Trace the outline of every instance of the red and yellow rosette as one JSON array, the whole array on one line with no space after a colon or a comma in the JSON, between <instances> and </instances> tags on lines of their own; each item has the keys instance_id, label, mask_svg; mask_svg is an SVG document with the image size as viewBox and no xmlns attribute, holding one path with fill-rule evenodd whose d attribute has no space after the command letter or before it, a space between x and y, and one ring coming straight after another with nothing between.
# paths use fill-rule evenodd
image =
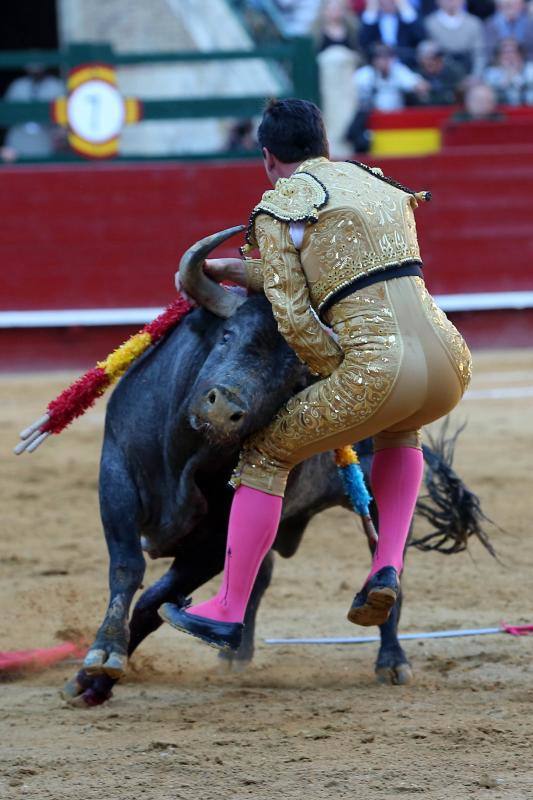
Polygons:
<instances>
[{"instance_id":1,"label":"red and yellow rosette","mask_svg":"<svg viewBox=\"0 0 533 800\"><path fill-rule=\"evenodd\" d=\"M117 155L121 131L125 125L137 122L142 118L142 104L134 98L124 98L119 91L116 71L112 66L99 63L76 66L69 74L67 82L67 96L57 99L52 106L52 118L55 123L67 128L68 142L76 152L90 158L107 158Z\"/></svg>"}]
</instances>

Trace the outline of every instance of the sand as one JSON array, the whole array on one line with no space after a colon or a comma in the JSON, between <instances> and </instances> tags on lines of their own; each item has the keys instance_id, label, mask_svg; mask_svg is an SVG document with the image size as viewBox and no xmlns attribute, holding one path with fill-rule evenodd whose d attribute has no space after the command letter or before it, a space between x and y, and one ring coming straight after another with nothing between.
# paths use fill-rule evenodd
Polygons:
<instances>
[{"instance_id":1,"label":"sand","mask_svg":"<svg viewBox=\"0 0 533 800\"><path fill-rule=\"evenodd\" d=\"M415 678L410 686L380 686L373 675L376 645L317 647L267 646L262 639L273 636L349 636L362 632L345 621L345 613L365 574L369 558L354 515L335 509L314 519L295 558L277 561L273 584L259 613L257 659L242 675L222 671L213 651L164 626L133 656L128 675L106 705L90 710L73 709L60 700L59 688L79 667L71 662L2 682L0 722L0 798L190 800L362 798L369 800L396 798L520 800L533 797L532 741L533 637L491 636L406 643ZM19 430L34 419L74 375L55 373L0 377L1 496L0 589L1 625L0 650L50 646L71 634L92 638L106 606L107 556L98 514L97 477L105 402L31 456L10 456ZM502 620L518 624L533 623L531 596L533 557L531 518L533 425L530 398L519 389L533 386L532 350L475 353L474 397L466 398L452 417L454 424L469 421L457 447L456 468L469 487L480 495L485 512L505 529L488 528L501 561L495 561L475 542L467 553L450 556L410 552L404 579L406 599L401 629L407 631L498 626ZM516 398L488 399L483 390L517 387ZM145 585L164 571L166 561L149 563ZM206 597L213 587L205 587L197 596Z\"/></svg>"}]
</instances>

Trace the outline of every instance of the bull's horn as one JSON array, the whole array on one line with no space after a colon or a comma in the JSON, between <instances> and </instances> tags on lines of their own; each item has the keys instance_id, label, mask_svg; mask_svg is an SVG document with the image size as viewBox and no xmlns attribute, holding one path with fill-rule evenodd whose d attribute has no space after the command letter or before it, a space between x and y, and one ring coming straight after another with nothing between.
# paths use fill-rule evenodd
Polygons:
<instances>
[{"instance_id":1,"label":"bull's horn","mask_svg":"<svg viewBox=\"0 0 533 800\"><path fill-rule=\"evenodd\" d=\"M181 258L179 266L179 273L180 283L183 288L194 300L217 316L228 319L245 300L243 296L226 290L216 282L207 277L202 268L203 262L212 250L235 234L243 231L245 226L239 225L214 234L199 241L190 247Z\"/></svg>"}]
</instances>

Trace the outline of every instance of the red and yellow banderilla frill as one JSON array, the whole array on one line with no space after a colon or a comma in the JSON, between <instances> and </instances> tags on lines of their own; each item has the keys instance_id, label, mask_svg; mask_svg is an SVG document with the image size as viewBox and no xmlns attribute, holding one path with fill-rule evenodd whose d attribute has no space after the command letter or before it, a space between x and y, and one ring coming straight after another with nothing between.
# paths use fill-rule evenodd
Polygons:
<instances>
[{"instance_id":1,"label":"red and yellow banderilla frill","mask_svg":"<svg viewBox=\"0 0 533 800\"><path fill-rule=\"evenodd\" d=\"M14 453L33 452L51 434L58 434L76 418L84 414L106 390L124 374L132 363L150 347L165 336L170 330L176 326L193 307L191 303L180 296L172 303L155 319L127 340L93 368L80 377L68 387L56 398L50 402L44 415L19 434L22 440L15 449Z\"/></svg>"}]
</instances>

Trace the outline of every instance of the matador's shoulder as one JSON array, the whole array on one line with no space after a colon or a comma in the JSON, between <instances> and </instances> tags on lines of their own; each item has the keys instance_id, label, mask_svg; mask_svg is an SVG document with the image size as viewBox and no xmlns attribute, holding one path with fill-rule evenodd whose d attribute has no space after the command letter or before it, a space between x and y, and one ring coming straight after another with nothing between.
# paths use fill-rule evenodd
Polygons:
<instances>
[{"instance_id":1,"label":"matador's shoulder","mask_svg":"<svg viewBox=\"0 0 533 800\"><path fill-rule=\"evenodd\" d=\"M277 182L275 188L264 193L261 200L254 208L250 216L246 234L246 249L252 249L257 246L254 229L256 218L261 214L266 214L282 222L316 222L318 218L318 211L327 203L329 196L326 188L320 180L310 173L300 171L287 178L280 178Z\"/></svg>"}]
</instances>

